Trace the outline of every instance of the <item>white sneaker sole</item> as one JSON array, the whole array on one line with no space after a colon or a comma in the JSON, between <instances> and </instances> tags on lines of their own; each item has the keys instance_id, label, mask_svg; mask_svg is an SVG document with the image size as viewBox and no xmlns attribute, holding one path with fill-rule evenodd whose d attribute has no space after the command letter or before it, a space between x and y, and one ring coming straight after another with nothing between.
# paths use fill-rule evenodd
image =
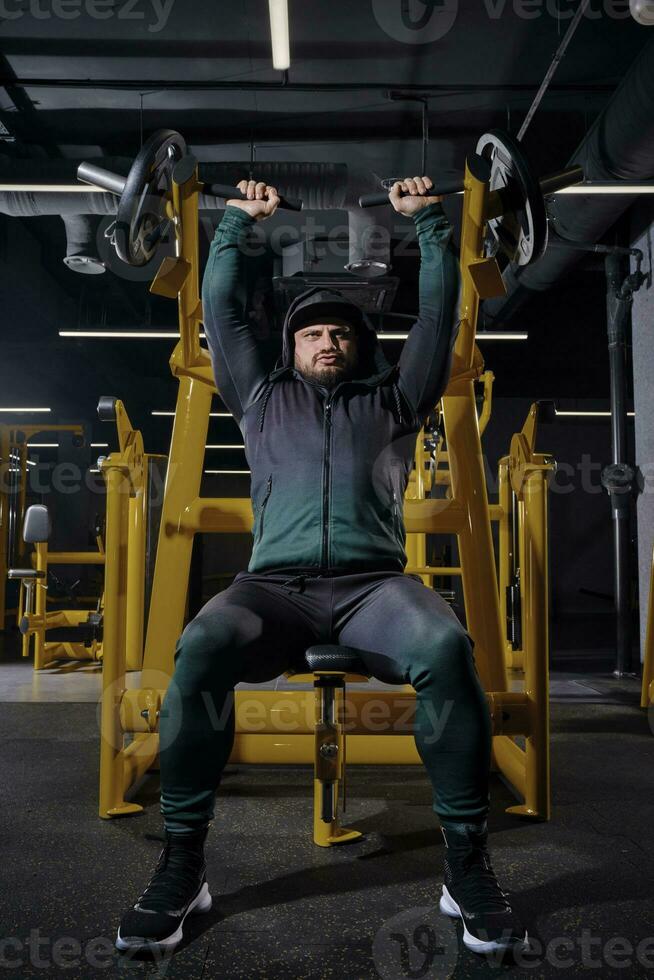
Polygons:
<instances>
[{"instance_id":1,"label":"white sneaker sole","mask_svg":"<svg viewBox=\"0 0 654 980\"><path fill-rule=\"evenodd\" d=\"M212 898L209 892L208 884L205 882L198 894L191 904L180 921L178 928L168 936L156 941L149 939L137 937L132 937L125 939L121 937L119 928L115 945L119 950L148 951L155 949L162 950L170 949L179 944L183 937L183 927L186 917L191 914L206 912L212 908Z\"/></svg>"},{"instance_id":2,"label":"white sneaker sole","mask_svg":"<svg viewBox=\"0 0 654 980\"><path fill-rule=\"evenodd\" d=\"M472 951L479 953L484 953L513 948L525 948L528 944L528 935L526 930L523 940L511 939L503 941L492 940L482 941L471 934L467 929L465 919L458 904L453 898L444 884L439 904L440 911L449 917L460 918L463 926L463 941L465 946Z\"/></svg>"}]
</instances>

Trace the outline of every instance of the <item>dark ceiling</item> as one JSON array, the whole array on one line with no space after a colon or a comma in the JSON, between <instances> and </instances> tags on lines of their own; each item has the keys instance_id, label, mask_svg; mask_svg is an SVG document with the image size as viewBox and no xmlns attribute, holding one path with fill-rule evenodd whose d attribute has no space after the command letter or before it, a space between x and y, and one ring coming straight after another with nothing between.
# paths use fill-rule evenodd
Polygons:
<instances>
[{"instance_id":1,"label":"dark ceiling","mask_svg":"<svg viewBox=\"0 0 654 980\"><path fill-rule=\"evenodd\" d=\"M272 69L267 6L262 0L215 3L143 0L109 3L8 0L0 26L0 119L15 141L1 144L0 158L5 173L20 174L20 159L90 159L106 156L134 157L144 136L163 126L180 130L199 161L255 160L333 162L365 167L381 174L416 174L421 152L421 103L410 99L390 100L390 90L428 97L429 121L428 171L432 177L458 173L482 131L498 125L516 134L578 4L561 0L439 2L427 28L411 31L404 24L428 10L420 0L290 2L291 67L286 78ZM91 280L64 267L65 239L62 221L55 217L21 219L0 215L4 354L0 360L3 403L47 398L61 415L91 419L98 394L119 394L152 441L151 451L165 451L168 429L150 428L149 410L173 408L176 389L167 364L173 342L66 340L57 337L63 316L72 329L80 322L135 327L148 323L175 325L175 303L148 299L147 284L122 279L111 272ZM527 344L490 344L482 350L497 378L497 394L570 399L608 397L602 275L583 267L568 281L522 313L531 335ZM523 141L540 175L564 165L651 34L629 17L627 2L592 0ZM403 309L412 312L410 296L418 268L403 267Z\"/></svg>"}]
</instances>

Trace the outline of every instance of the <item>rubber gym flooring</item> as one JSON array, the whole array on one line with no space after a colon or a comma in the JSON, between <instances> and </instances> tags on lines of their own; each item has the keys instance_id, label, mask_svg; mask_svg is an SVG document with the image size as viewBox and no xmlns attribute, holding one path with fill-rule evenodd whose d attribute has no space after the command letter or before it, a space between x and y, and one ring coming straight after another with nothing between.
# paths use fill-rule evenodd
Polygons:
<instances>
[{"instance_id":1,"label":"rubber gym flooring","mask_svg":"<svg viewBox=\"0 0 654 980\"><path fill-rule=\"evenodd\" d=\"M312 774L310 767L227 767L207 845L208 877L215 904L208 914L187 920L184 942L171 958L127 957L112 949L120 913L135 900L151 874L161 846L157 775L147 774L135 794L146 810L137 817L102 822L97 816L98 727L96 702L100 680L98 668L59 666L38 675L19 657L15 633L0 635L1 764L2 768L0 978L168 977L189 980L287 980L513 977L648 977L654 975L654 720L638 707L638 681L612 679L609 663L570 655L552 674L552 761L553 815L550 823L527 823L503 812L514 798L499 776L493 776L490 849L498 880L512 895L534 939L534 951L520 963L479 958L462 947L459 928L437 912L443 852L426 776L421 767L350 767L346 820L366 833L362 842L321 850L311 842Z\"/></svg>"}]
</instances>

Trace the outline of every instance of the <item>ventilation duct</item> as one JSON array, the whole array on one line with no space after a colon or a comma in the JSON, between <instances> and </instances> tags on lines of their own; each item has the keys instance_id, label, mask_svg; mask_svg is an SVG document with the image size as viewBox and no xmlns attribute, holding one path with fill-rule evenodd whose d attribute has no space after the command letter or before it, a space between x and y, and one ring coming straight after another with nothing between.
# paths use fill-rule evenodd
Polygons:
<instances>
[{"instance_id":1,"label":"ventilation duct","mask_svg":"<svg viewBox=\"0 0 654 980\"><path fill-rule=\"evenodd\" d=\"M639 182L654 177L654 40L648 42L609 102L566 166L579 165L583 167L586 180ZM633 197L626 195L556 195L548 206L551 231L564 241L596 243L633 202ZM536 293L546 290L563 275L571 270L583 257L583 251L555 247L547 249L542 258L521 270L512 266L503 272L508 295L483 303L483 316L495 326L507 322L524 303Z\"/></svg>"},{"instance_id":2,"label":"ventilation duct","mask_svg":"<svg viewBox=\"0 0 654 980\"><path fill-rule=\"evenodd\" d=\"M363 210L358 205L359 195L380 190L381 179L370 171L341 164L256 162L257 176L287 196L301 198L305 209L316 211L338 209L348 211L349 251L348 270L358 275L374 275L386 273L390 267L391 219L395 212L387 206ZM80 236L80 244L89 231L90 215L115 215L118 198L105 192L57 191L48 189L41 191L0 191L0 213L18 217L60 215L66 222L69 246ZM19 166L9 157L0 155L0 182L32 185L77 184L77 169L81 160L21 160ZM205 183L219 182L234 185L250 170L250 162L199 163L199 179ZM132 162L129 158L96 158L86 161L126 177ZM200 193L199 206L200 212L209 212L224 208L224 202ZM86 227L67 221L73 216L88 219ZM77 267L82 271L90 271L82 261ZM97 258L97 248L88 254ZM66 258L72 258L76 254L73 250ZM66 262L74 269L76 263Z\"/></svg>"},{"instance_id":3,"label":"ventilation duct","mask_svg":"<svg viewBox=\"0 0 654 980\"><path fill-rule=\"evenodd\" d=\"M67 245L67 253L63 261L71 270L85 274L100 274L105 272L106 268L98 254L97 244L97 233L100 222L100 216L80 214L81 215L62 215L66 231Z\"/></svg>"}]
</instances>

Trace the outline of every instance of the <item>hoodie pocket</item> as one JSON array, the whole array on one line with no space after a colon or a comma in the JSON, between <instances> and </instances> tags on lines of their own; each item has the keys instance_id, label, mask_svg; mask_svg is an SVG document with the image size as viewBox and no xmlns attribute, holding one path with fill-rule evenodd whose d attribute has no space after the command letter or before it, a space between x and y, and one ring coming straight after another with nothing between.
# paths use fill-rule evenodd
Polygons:
<instances>
[{"instance_id":1,"label":"hoodie pocket","mask_svg":"<svg viewBox=\"0 0 654 980\"><path fill-rule=\"evenodd\" d=\"M256 506L256 517L254 533L254 544L258 543L262 535L263 531L264 519L266 506L270 496L272 488L272 474L270 474L267 480L265 491L260 503Z\"/></svg>"}]
</instances>

